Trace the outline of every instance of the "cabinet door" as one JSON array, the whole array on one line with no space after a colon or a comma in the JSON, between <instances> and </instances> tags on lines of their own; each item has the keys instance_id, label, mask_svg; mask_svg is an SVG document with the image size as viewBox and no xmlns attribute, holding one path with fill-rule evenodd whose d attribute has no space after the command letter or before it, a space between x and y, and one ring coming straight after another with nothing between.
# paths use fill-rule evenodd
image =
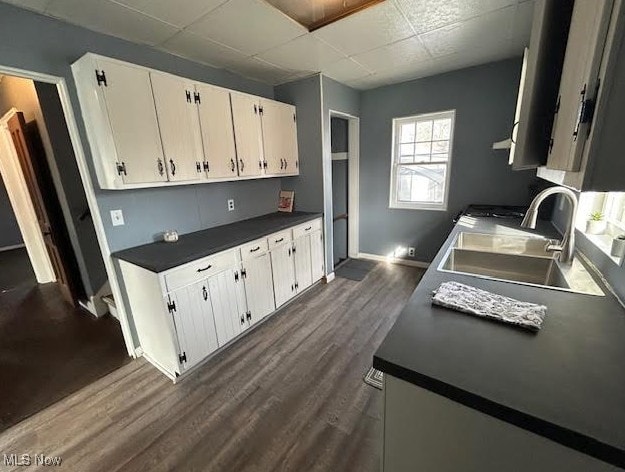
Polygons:
<instances>
[{"instance_id":1,"label":"cabinet door","mask_svg":"<svg viewBox=\"0 0 625 472\"><path fill-rule=\"evenodd\" d=\"M218 343L220 347L226 344L235 337L241 333L247 322L245 310L240 309L238 302L238 292L235 277L235 270L229 269L213 276L208 279L209 292L213 310L217 335Z\"/></svg>"},{"instance_id":2,"label":"cabinet door","mask_svg":"<svg viewBox=\"0 0 625 472\"><path fill-rule=\"evenodd\" d=\"M275 310L275 303L273 287L273 280L271 264L269 253L265 253L257 257L250 258L243 261L243 272L249 313L251 317L250 323L253 324L260 320Z\"/></svg>"},{"instance_id":3,"label":"cabinet door","mask_svg":"<svg viewBox=\"0 0 625 472\"><path fill-rule=\"evenodd\" d=\"M309 235L305 235L294 240L293 244L295 275L295 288L298 293L309 287L312 283L311 254L311 240Z\"/></svg>"},{"instance_id":4,"label":"cabinet door","mask_svg":"<svg viewBox=\"0 0 625 472\"><path fill-rule=\"evenodd\" d=\"M181 357L181 367L189 368L202 360L218 347L213 311L206 281L197 283L170 293L168 297L171 306L176 306L171 311L179 344Z\"/></svg>"},{"instance_id":5,"label":"cabinet door","mask_svg":"<svg viewBox=\"0 0 625 472\"><path fill-rule=\"evenodd\" d=\"M608 26L613 0L598 0L594 1L575 1L560 84L558 103L551 137L551 141L547 164L547 168L569 171L579 171L582 153L590 127L591 116L588 112L597 96L597 78Z\"/></svg>"},{"instance_id":6,"label":"cabinet door","mask_svg":"<svg viewBox=\"0 0 625 472\"><path fill-rule=\"evenodd\" d=\"M295 117L295 107L279 102L271 100L261 100L262 111L261 116L262 126L264 155L267 166L266 172L273 175L280 174L293 174L298 173L298 160L297 141Z\"/></svg>"},{"instance_id":7,"label":"cabinet door","mask_svg":"<svg viewBox=\"0 0 625 472\"><path fill-rule=\"evenodd\" d=\"M235 142L233 127L233 122L229 91L203 84L196 84L196 91L199 95L199 113L204 154L206 164L205 169L208 178L220 178L237 177L237 172Z\"/></svg>"},{"instance_id":8,"label":"cabinet door","mask_svg":"<svg viewBox=\"0 0 625 472\"><path fill-rule=\"evenodd\" d=\"M297 136L296 111L295 107L290 105L284 104L282 110L281 128L283 135L283 142L285 165L285 173L290 174L299 174L299 162Z\"/></svg>"},{"instance_id":9,"label":"cabinet door","mask_svg":"<svg viewBox=\"0 0 625 472\"><path fill-rule=\"evenodd\" d=\"M169 181L181 181L198 180L203 177L203 155L197 106L194 102L194 84L171 75L151 72L150 76L152 85L165 161Z\"/></svg>"},{"instance_id":10,"label":"cabinet door","mask_svg":"<svg viewBox=\"0 0 625 472\"><path fill-rule=\"evenodd\" d=\"M274 290L276 309L295 296L295 287L294 268L292 251L290 242L273 248L270 253L274 286Z\"/></svg>"},{"instance_id":11,"label":"cabinet door","mask_svg":"<svg viewBox=\"0 0 625 472\"><path fill-rule=\"evenodd\" d=\"M325 264L324 261L324 256L323 235L322 231L316 231L310 234L311 248L311 267L312 281L315 282L319 280L323 277Z\"/></svg>"},{"instance_id":12,"label":"cabinet door","mask_svg":"<svg viewBox=\"0 0 625 472\"><path fill-rule=\"evenodd\" d=\"M237 155L238 176L253 176L263 174L263 161L262 138L259 105L259 99L255 97L237 93L230 93Z\"/></svg>"},{"instance_id":13,"label":"cabinet door","mask_svg":"<svg viewBox=\"0 0 625 472\"><path fill-rule=\"evenodd\" d=\"M101 87L104 98L110 129L115 147L117 172L122 176L123 182L128 184L161 182L168 180L163 164L163 153L149 74L147 70L98 58L97 65L106 78L106 86Z\"/></svg>"}]
</instances>

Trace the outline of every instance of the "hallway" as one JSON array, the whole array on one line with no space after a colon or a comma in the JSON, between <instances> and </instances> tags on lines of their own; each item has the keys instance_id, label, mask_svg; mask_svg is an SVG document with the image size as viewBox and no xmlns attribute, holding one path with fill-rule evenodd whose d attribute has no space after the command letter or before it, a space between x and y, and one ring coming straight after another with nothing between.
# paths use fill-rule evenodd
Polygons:
<instances>
[{"instance_id":1,"label":"hallway","mask_svg":"<svg viewBox=\"0 0 625 472\"><path fill-rule=\"evenodd\" d=\"M65 302L56 283L37 285L25 249L0 252L0 370L3 376L3 384L0 390L0 432L129 362L120 327L117 321L108 315L98 319L80 309L75 309Z\"/></svg>"}]
</instances>

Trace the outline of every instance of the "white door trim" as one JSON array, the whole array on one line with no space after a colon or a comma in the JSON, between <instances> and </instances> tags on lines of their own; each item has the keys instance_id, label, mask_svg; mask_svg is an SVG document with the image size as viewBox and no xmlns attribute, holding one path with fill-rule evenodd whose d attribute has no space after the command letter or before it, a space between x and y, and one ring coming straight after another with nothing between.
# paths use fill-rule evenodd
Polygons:
<instances>
[{"instance_id":1,"label":"white door trim","mask_svg":"<svg viewBox=\"0 0 625 472\"><path fill-rule=\"evenodd\" d=\"M123 301L122 293L113 262L105 231L101 213L98 206L92 181L88 167L76 120L71 103L70 96L65 78L0 65L0 74L15 76L56 85L61 103L85 193L87 201L91 214L113 296L116 301L118 316L129 355L137 357L136 347L134 343L127 313Z\"/></svg>"},{"instance_id":2,"label":"white door trim","mask_svg":"<svg viewBox=\"0 0 625 472\"><path fill-rule=\"evenodd\" d=\"M18 109L12 108L0 119L0 173L3 181L25 245L34 272L38 283L48 283L56 281L56 277L51 260L49 256L24 175L8 126L8 121L18 113Z\"/></svg>"},{"instance_id":3,"label":"white door trim","mask_svg":"<svg viewBox=\"0 0 625 472\"><path fill-rule=\"evenodd\" d=\"M359 117L346 113L330 109L329 113L328 126L331 126L331 117L343 118L348 121L348 228L348 257L353 258L357 258L359 253L359 143L360 121ZM325 144L328 148L327 155L332 156L331 149L331 142Z\"/></svg>"}]
</instances>

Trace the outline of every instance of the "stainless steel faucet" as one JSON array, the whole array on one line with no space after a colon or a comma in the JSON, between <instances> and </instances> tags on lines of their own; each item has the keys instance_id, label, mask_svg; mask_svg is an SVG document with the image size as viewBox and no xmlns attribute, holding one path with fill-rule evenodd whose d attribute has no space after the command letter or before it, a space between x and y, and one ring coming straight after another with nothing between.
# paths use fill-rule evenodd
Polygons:
<instances>
[{"instance_id":1,"label":"stainless steel faucet","mask_svg":"<svg viewBox=\"0 0 625 472\"><path fill-rule=\"evenodd\" d=\"M536 225L539 205L549 196L555 194L563 194L569 202L571 208L570 217L566 231L560 244L556 245L548 245L546 250L559 252L559 260L563 263L569 263L573 262L575 241L575 225L578 202L577 196L573 191L568 188L560 186L556 186L545 189L536 196L532 202L521 224L521 227L534 229Z\"/></svg>"}]
</instances>

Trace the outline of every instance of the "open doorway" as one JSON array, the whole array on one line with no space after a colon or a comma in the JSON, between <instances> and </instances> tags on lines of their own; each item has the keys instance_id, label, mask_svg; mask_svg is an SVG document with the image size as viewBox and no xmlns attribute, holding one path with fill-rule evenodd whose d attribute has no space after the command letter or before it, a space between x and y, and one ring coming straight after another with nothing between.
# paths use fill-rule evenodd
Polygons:
<instances>
[{"instance_id":1,"label":"open doorway","mask_svg":"<svg viewBox=\"0 0 625 472\"><path fill-rule=\"evenodd\" d=\"M123 365L129 361L121 328L116 319L106 315L98 318L84 308L89 297L78 261L79 250L76 244L76 221L72 220L68 202L76 202L76 188L81 188L80 180L71 190L73 199L67 199L65 182L58 179L59 174L72 175L71 165L76 166L74 154L63 154L71 151L68 130L62 114L54 113L55 107L61 110L62 106L55 86L5 74L0 80L0 215L3 232L0 241L0 367L5 381L0 393L0 432ZM94 225L88 219L90 213L79 206L83 226Z\"/></svg>"},{"instance_id":2,"label":"open doorway","mask_svg":"<svg viewBox=\"0 0 625 472\"><path fill-rule=\"evenodd\" d=\"M340 117L331 117L331 141L332 163L332 192L333 214L333 263L335 268L348 259L348 249L349 245L348 236L348 230L349 170L348 159L349 145L348 128L349 124L347 119Z\"/></svg>"}]
</instances>

